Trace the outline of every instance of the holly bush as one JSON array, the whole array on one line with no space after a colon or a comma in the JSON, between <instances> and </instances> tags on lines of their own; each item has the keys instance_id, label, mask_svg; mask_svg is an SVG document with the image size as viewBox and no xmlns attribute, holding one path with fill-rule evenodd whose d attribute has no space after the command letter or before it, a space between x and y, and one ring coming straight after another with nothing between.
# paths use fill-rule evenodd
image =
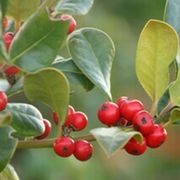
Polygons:
<instances>
[{"instance_id":1,"label":"holly bush","mask_svg":"<svg viewBox=\"0 0 180 180\"><path fill-rule=\"evenodd\" d=\"M179 50L180 20L179 16L180 12L180 2L177 0L171 0L167 1L164 15L164 21L153 19L149 20L145 25L140 35L137 47L136 60L136 73L139 81L152 102L151 109L145 110L143 103L136 99L132 100L125 96L121 97L113 102L111 91L111 70L115 53L115 49L113 41L106 33L101 30L95 28L87 27L75 30L76 24L74 17L82 15L86 15L93 5L93 0L46 0L40 1L34 0L30 1L10 0L0 0L0 71L1 69L0 89L0 179L18 179L17 175L10 163L11 159L15 153L16 149L25 148L52 148L57 155L63 157L67 157L73 154L75 158L81 161L89 160L93 153L92 141L96 141L109 157L119 149L125 149L129 154L138 155L144 153L147 147L154 148L158 147L165 141L167 136L166 127L171 124L179 124L180 120L180 74L179 69L180 65ZM99 119L105 126L91 129L89 134L80 136L73 137L71 133L74 131L80 131L84 129L90 121L84 112L76 111L69 103L72 94L83 90L90 91L96 86L104 97L104 102L97 111L97 115ZM34 102L41 102L47 105L52 111L52 120L46 120L36 106L35 108ZM9 98L17 95L23 91L30 103L12 102L8 102ZM47 138L51 131L51 123L56 123L56 133L54 138ZM69 57L65 58L62 56L64 49L68 49Z\"/></svg>"}]
</instances>

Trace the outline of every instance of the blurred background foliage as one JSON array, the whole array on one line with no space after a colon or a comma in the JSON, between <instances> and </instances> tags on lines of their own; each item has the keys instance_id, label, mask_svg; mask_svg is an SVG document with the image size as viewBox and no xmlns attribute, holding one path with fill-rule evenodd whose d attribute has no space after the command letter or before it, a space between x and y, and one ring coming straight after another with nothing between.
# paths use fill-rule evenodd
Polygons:
<instances>
[{"instance_id":1,"label":"blurred background foliage","mask_svg":"<svg viewBox=\"0 0 180 180\"><path fill-rule=\"evenodd\" d=\"M180 127L168 127L168 141L161 147L154 150L150 149L143 155L139 157L136 157L129 155L123 151L120 151L109 159L105 155L96 142L93 143L95 151L93 156L88 162L79 162L73 157L64 159L55 155L52 149L44 149L18 150L15 157L13 159L13 164L19 175L21 180L92 180L90 179L99 180L144 180L142 179L151 180L161 179L166 180L172 179L176 180L180 179L180 145L179 141L180 135ZM113 66L111 80L112 84L112 93L114 100L123 95L139 99L144 103L147 109L150 107L150 101L140 85L135 74L135 61L136 47L139 35L144 25L148 20L153 18L162 20L165 4L165 0L115 0L111 1L107 0L95 0L95 3L89 14L83 17L77 17L78 28L84 27L88 26L98 28L106 32L114 41L116 49L116 55ZM91 92L77 92L72 95L70 104L74 106L76 110L84 111L89 116L89 125L83 133L86 134L91 129L100 126L100 124L97 119L96 112L101 102L106 100L95 87ZM36 104L41 110L44 117L52 121L50 109L41 104ZM12 101L26 101L25 97L21 94L10 99ZM78 136L81 133L74 133L74 136ZM63 53L63 55L68 57L67 53Z\"/></svg>"}]
</instances>

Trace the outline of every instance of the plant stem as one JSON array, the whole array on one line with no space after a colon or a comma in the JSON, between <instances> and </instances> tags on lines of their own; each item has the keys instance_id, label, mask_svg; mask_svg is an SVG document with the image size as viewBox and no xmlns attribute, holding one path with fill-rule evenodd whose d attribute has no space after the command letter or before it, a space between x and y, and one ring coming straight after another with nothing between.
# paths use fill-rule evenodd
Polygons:
<instances>
[{"instance_id":1,"label":"plant stem","mask_svg":"<svg viewBox=\"0 0 180 180\"><path fill-rule=\"evenodd\" d=\"M21 149L26 148L50 148L52 147L54 142L56 139L57 138L52 138L52 139L36 140L35 139L31 140L23 140L18 142L18 144L17 148ZM72 138L75 140L81 139L89 141L94 141L95 139L93 135L89 134L88 135Z\"/></svg>"},{"instance_id":2,"label":"plant stem","mask_svg":"<svg viewBox=\"0 0 180 180\"><path fill-rule=\"evenodd\" d=\"M156 113L157 102L155 100L152 104L150 111L150 114L154 117Z\"/></svg>"}]
</instances>

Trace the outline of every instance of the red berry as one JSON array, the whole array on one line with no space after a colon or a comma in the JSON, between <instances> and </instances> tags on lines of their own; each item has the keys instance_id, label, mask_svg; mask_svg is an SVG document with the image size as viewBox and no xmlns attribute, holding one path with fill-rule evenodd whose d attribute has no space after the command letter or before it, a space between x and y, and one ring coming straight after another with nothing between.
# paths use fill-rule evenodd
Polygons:
<instances>
[{"instance_id":1,"label":"red berry","mask_svg":"<svg viewBox=\"0 0 180 180\"><path fill-rule=\"evenodd\" d=\"M1 91L0 92L0 111L3 111L6 107L8 102L8 98L5 92Z\"/></svg>"},{"instance_id":2,"label":"red berry","mask_svg":"<svg viewBox=\"0 0 180 180\"><path fill-rule=\"evenodd\" d=\"M144 153L145 152L147 148L145 139L144 138L142 143L141 141L141 143L136 140L135 138L131 138L129 142L126 144L124 148L126 151L127 152L130 154L135 155L140 155Z\"/></svg>"},{"instance_id":3,"label":"red berry","mask_svg":"<svg viewBox=\"0 0 180 180\"><path fill-rule=\"evenodd\" d=\"M104 102L101 106L98 111L98 117L100 121L108 126L112 126L112 125L116 124L120 117L120 115L119 106L116 104L112 102Z\"/></svg>"},{"instance_id":4,"label":"red berry","mask_svg":"<svg viewBox=\"0 0 180 180\"><path fill-rule=\"evenodd\" d=\"M122 116L126 119L130 121L132 121L133 118L136 113L144 109L144 107L142 103L138 100L132 100L130 101L131 100L124 102L121 107L120 110Z\"/></svg>"},{"instance_id":5,"label":"red berry","mask_svg":"<svg viewBox=\"0 0 180 180\"><path fill-rule=\"evenodd\" d=\"M71 105L68 105L68 109L66 118L65 122L66 124L68 120L68 116L76 111L74 109ZM58 124L59 119L58 115L54 110L52 113L52 118L56 125Z\"/></svg>"},{"instance_id":6,"label":"red berry","mask_svg":"<svg viewBox=\"0 0 180 180\"><path fill-rule=\"evenodd\" d=\"M7 66L9 67L5 68L4 73L9 76L15 75L19 73L20 71L21 70L17 67L15 66Z\"/></svg>"},{"instance_id":7,"label":"red berry","mask_svg":"<svg viewBox=\"0 0 180 180\"><path fill-rule=\"evenodd\" d=\"M75 114L75 109L70 105L69 104L66 118L64 125L66 126L70 126L71 124L71 116L74 112Z\"/></svg>"},{"instance_id":8,"label":"red berry","mask_svg":"<svg viewBox=\"0 0 180 180\"><path fill-rule=\"evenodd\" d=\"M75 143L75 149L73 154L76 158L77 159L81 161L85 161L91 158L93 152L93 148L92 143L91 145L88 141L84 140L77 140Z\"/></svg>"},{"instance_id":9,"label":"red berry","mask_svg":"<svg viewBox=\"0 0 180 180\"><path fill-rule=\"evenodd\" d=\"M68 157L72 155L74 151L75 148L74 141L72 138L68 137L61 137L57 139L56 140L53 145L53 148L56 154L62 157Z\"/></svg>"},{"instance_id":10,"label":"red berry","mask_svg":"<svg viewBox=\"0 0 180 180\"><path fill-rule=\"evenodd\" d=\"M3 40L5 44L7 51L9 51L9 48L14 37L14 34L11 32L6 32L3 36Z\"/></svg>"},{"instance_id":11,"label":"red berry","mask_svg":"<svg viewBox=\"0 0 180 180\"><path fill-rule=\"evenodd\" d=\"M158 124L154 124L152 133L146 136L147 147L148 146L152 148L156 148L160 146L160 145L164 143L167 138L167 133L166 129L162 127Z\"/></svg>"},{"instance_id":12,"label":"red berry","mask_svg":"<svg viewBox=\"0 0 180 180\"><path fill-rule=\"evenodd\" d=\"M61 15L61 20L66 21L66 20L70 20L70 21L67 34L69 34L73 32L76 28L76 23L75 19L70 15L65 14Z\"/></svg>"},{"instance_id":13,"label":"red berry","mask_svg":"<svg viewBox=\"0 0 180 180\"><path fill-rule=\"evenodd\" d=\"M86 114L82 113L84 112L76 111L78 112L72 113L72 114L68 116L68 121L66 123L67 126L67 123L70 128L71 126L74 131L79 131L83 129L87 126L88 122L88 118L87 118Z\"/></svg>"},{"instance_id":14,"label":"red berry","mask_svg":"<svg viewBox=\"0 0 180 180\"><path fill-rule=\"evenodd\" d=\"M43 118L43 122L45 126L45 130L44 131L41 135L36 137L36 139L39 139L40 140L45 138L50 134L51 130L51 124L48 120L44 119Z\"/></svg>"},{"instance_id":15,"label":"red berry","mask_svg":"<svg viewBox=\"0 0 180 180\"><path fill-rule=\"evenodd\" d=\"M153 130L153 119L151 115L146 111L142 110L143 111L139 111L138 114L137 112L133 119L133 122L132 120L135 129L139 131L144 135L146 135L152 132Z\"/></svg>"},{"instance_id":16,"label":"red berry","mask_svg":"<svg viewBox=\"0 0 180 180\"><path fill-rule=\"evenodd\" d=\"M120 109L122 105L122 104L128 100L128 97L124 96L123 96L119 98L116 103L119 107Z\"/></svg>"}]
</instances>

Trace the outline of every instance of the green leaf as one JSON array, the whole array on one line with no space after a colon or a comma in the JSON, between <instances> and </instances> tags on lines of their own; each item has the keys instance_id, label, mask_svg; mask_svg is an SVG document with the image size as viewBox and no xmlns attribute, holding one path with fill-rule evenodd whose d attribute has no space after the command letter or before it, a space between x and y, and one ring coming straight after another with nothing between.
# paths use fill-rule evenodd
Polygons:
<instances>
[{"instance_id":1,"label":"green leaf","mask_svg":"<svg viewBox=\"0 0 180 180\"><path fill-rule=\"evenodd\" d=\"M9 164L8 164L4 170L0 173L0 179L3 180L19 180L18 176L14 168Z\"/></svg>"},{"instance_id":2,"label":"green leaf","mask_svg":"<svg viewBox=\"0 0 180 180\"><path fill-rule=\"evenodd\" d=\"M114 153L119 149L122 149L132 137L134 137L141 141L143 137L142 136L139 132L135 131L124 131L121 129L117 127L113 127L109 128L97 128L90 131L90 132L95 138L99 144L103 149L108 156L110 156Z\"/></svg>"},{"instance_id":3,"label":"green leaf","mask_svg":"<svg viewBox=\"0 0 180 180\"><path fill-rule=\"evenodd\" d=\"M11 138L12 129L9 127L2 127L4 128L0 128L0 172L4 169L12 157L15 151L17 144L17 140L12 137Z\"/></svg>"},{"instance_id":4,"label":"green leaf","mask_svg":"<svg viewBox=\"0 0 180 180\"><path fill-rule=\"evenodd\" d=\"M178 76L175 82L170 86L169 90L171 103L176 106L180 106L180 70L178 73Z\"/></svg>"},{"instance_id":5,"label":"green leaf","mask_svg":"<svg viewBox=\"0 0 180 180\"><path fill-rule=\"evenodd\" d=\"M37 136L43 133L45 128L44 125L42 116L38 109L33 106L29 104L19 103L8 103L6 110L6 111L11 113L12 117L12 121L11 126L15 129L18 134L25 136Z\"/></svg>"},{"instance_id":6,"label":"green leaf","mask_svg":"<svg viewBox=\"0 0 180 180\"><path fill-rule=\"evenodd\" d=\"M68 43L69 50L73 60L78 67L83 73L88 78L90 79L92 83L105 93L108 98L111 99L110 82L110 77L112 64L113 58L114 60L115 50L114 45L112 41L108 35L101 31L97 29L91 28L85 28L75 31L69 36Z\"/></svg>"},{"instance_id":7,"label":"green leaf","mask_svg":"<svg viewBox=\"0 0 180 180\"><path fill-rule=\"evenodd\" d=\"M165 11L164 18L164 20L168 23L173 26L173 27L177 32L179 35L180 37L180 1L178 0L167 0Z\"/></svg>"},{"instance_id":8,"label":"green leaf","mask_svg":"<svg viewBox=\"0 0 180 180\"><path fill-rule=\"evenodd\" d=\"M23 87L24 77L20 77L22 78L18 79L16 83L11 86L10 87L6 93L8 96L9 97L18 93L22 92L23 91Z\"/></svg>"},{"instance_id":9,"label":"green leaf","mask_svg":"<svg viewBox=\"0 0 180 180\"><path fill-rule=\"evenodd\" d=\"M53 111L57 112L61 120L61 124L65 120L66 112L69 100L69 84L65 76L59 71L53 68L46 68L48 69L41 70L35 73L28 74L25 78L24 83L24 91L26 96L32 101L40 101L50 106Z\"/></svg>"},{"instance_id":10,"label":"green leaf","mask_svg":"<svg viewBox=\"0 0 180 180\"><path fill-rule=\"evenodd\" d=\"M45 10L41 10L31 16L23 25L20 30L16 35L12 43L11 49L10 50L10 54L11 62L15 64L20 67L26 71L33 71L46 67L50 66L54 60L67 35L67 30L68 22L61 21L57 21L49 19L48 14Z\"/></svg>"},{"instance_id":11,"label":"green leaf","mask_svg":"<svg viewBox=\"0 0 180 180\"><path fill-rule=\"evenodd\" d=\"M161 111L168 105L170 98L169 92L169 88L167 89L166 90L161 98L159 99L157 107L157 112L159 115Z\"/></svg>"},{"instance_id":12,"label":"green leaf","mask_svg":"<svg viewBox=\"0 0 180 180\"><path fill-rule=\"evenodd\" d=\"M171 115L170 120L172 124L180 124L180 107L176 107L178 108L174 108L171 112Z\"/></svg>"},{"instance_id":13,"label":"green leaf","mask_svg":"<svg viewBox=\"0 0 180 180\"><path fill-rule=\"evenodd\" d=\"M137 49L136 62L136 72L139 80L141 84L145 90L152 100L153 102L157 102L164 92L168 85L169 81L169 66L175 58L178 50L178 37L176 33L172 27L166 23L161 21L155 20L150 20L145 26L140 36Z\"/></svg>"},{"instance_id":14,"label":"green leaf","mask_svg":"<svg viewBox=\"0 0 180 180\"><path fill-rule=\"evenodd\" d=\"M8 57L5 46L4 47L3 37L2 39L3 35L3 20L7 7L9 0L1 0L0 3L0 61L3 59L7 60L8 58Z\"/></svg>"},{"instance_id":15,"label":"green leaf","mask_svg":"<svg viewBox=\"0 0 180 180\"><path fill-rule=\"evenodd\" d=\"M63 72L69 81L70 83L71 91L78 91L82 89L84 89L88 91L91 90L94 86L91 82L80 70L73 61L72 59L67 59L69 60L59 60L61 61L56 60L56 61L53 65L54 68L58 69Z\"/></svg>"},{"instance_id":16,"label":"green leaf","mask_svg":"<svg viewBox=\"0 0 180 180\"><path fill-rule=\"evenodd\" d=\"M39 5L39 0L22 0L24 1L20 0L10 0L9 3L7 14L10 16L14 17L17 21L25 20L28 17L34 12L36 11Z\"/></svg>"},{"instance_id":17,"label":"green leaf","mask_svg":"<svg viewBox=\"0 0 180 180\"><path fill-rule=\"evenodd\" d=\"M11 114L9 113L1 112L0 115L0 127L8 126L11 122Z\"/></svg>"},{"instance_id":18,"label":"green leaf","mask_svg":"<svg viewBox=\"0 0 180 180\"><path fill-rule=\"evenodd\" d=\"M84 15L88 13L88 12L91 8L93 4L94 0L62 0L64 1L60 1L55 8L55 12L56 10L59 14L60 13L75 15Z\"/></svg>"}]
</instances>

